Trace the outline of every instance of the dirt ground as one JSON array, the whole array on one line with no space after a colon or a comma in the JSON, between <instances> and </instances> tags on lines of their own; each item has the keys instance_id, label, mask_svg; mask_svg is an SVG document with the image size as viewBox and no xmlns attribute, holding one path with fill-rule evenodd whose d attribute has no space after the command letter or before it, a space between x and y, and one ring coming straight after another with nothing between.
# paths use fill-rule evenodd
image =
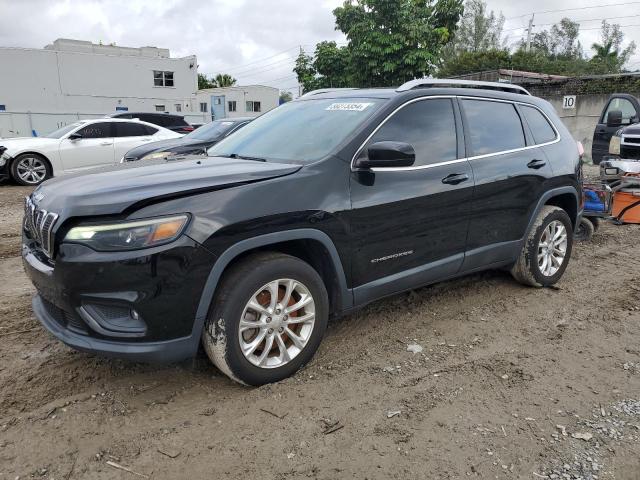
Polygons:
<instances>
[{"instance_id":1,"label":"dirt ground","mask_svg":"<svg viewBox=\"0 0 640 480\"><path fill-rule=\"evenodd\" d=\"M554 290L520 287L505 272L489 272L406 293L380 302L331 324L322 346L312 362L292 379L260 388L243 388L224 377L202 356L184 364L168 366L133 364L75 352L52 338L36 321L29 307L33 289L23 272L19 255L22 200L28 189L2 184L0 200L0 479L133 479L221 478L420 479L497 478L640 479L640 227L604 225L591 243L577 245L565 277Z\"/></svg>"}]
</instances>

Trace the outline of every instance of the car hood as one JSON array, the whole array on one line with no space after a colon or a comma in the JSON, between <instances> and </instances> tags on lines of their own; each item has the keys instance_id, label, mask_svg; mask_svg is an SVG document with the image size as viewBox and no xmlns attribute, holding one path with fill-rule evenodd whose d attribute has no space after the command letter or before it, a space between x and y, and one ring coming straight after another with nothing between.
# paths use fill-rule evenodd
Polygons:
<instances>
[{"instance_id":1,"label":"car hood","mask_svg":"<svg viewBox=\"0 0 640 480\"><path fill-rule=\"evenodd\" d=\"M92 171L88 174L60 177L49 180L44 183L33 192L32 199L39 208L58 214L61 220L78 216L115 215L126 213L140 206L172 198L203 192L217 190L270 179L294 173L300 169L299 165L284 164L217 157L193 157L176 161L150 161L143 164L136 162Z\"/></svg>"},{"instance_id":2,"label":"car hood","mask_svg":"<svg viewBox=\"0 0 640 480\"><path fill-rule=\"evenodd\" d=\"M625 127L620 132L624 135L640 135L640 123L636 123Z\"/></svg>"},{"instance_id":3,"label":"car hood","mask_svg":"<svg viewBox=\"0 0 640 480\"><path fill-rule=\"evenodd\" d=\"M193 148L214 144L215 140L211 141L207 141L192 139L182 138L175 138L144 144L130 150L125 154L125 158L133 158L140 159L144 156L150 153L164 151L175 151L179 152L185 150L189 150Z\"/></svg>"},{"instance_id":4,"label":"car hood","mask_svg":"<svg viewBox=\"0 0 640 480\"><path fill-rule=\"evenodd\" d=\"M0 147L5 147L10 155L13 151L20 151L31 148L38 148L48 146L57 145L60 141L59 139L55 139L40 137L18 137L14 138L10 138L0 139Z\"/></svg>"}]
</instances>

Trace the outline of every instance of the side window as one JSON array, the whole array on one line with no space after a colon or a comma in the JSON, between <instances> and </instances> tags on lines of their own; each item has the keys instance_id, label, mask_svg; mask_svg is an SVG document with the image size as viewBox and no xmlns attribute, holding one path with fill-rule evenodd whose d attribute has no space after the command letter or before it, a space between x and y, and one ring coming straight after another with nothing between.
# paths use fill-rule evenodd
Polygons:
<instances>
[{"instance_id":1,"label":"side window","mask_svg":"<svg viewBox=\"0 0 640 480\"><path fill-rule=\"evenodd\" d=\"M363 151L365 155L367 149L371 144L382 141L396 141L411 144L415 150L416 158L414 166L426 165L457 159L457 144L455 120L451 99L425 99L408 105L401 109L394 115L388 119L369 141Z\"/></svg>"},{"instance_id":2,"label":"side window","mask_svg":"<svg viewBox=\"0 0 640 480\"><path fill-rule=\"evenodd\" d=\"M76 133L80 134L84 138L105 138L112 137L111 122L102 122L88 125L81 129Z\"/></svg>"},{"instance_id":3,"label":"side window","mask_svg":"<svg viewBox=\"0 0 640 480\"><path fill-rule=\"evenodd\" d=\"M556 132L550 124L549 122L539 110L533 107L522 105L519 106L525 118L525 119L531 130L535 143L540 144L550 142L556 139Z\"/></svg>"},{"instance_id":4,"label":"side window","mask_svg":"<svg viewBox=\"0 0 640 480\"><path fill-rule=\"evenodd\" d=\"M146 131L146 135L154 135L157 131L158 133L158 129L150 126L148 125L144 125L145 131Z\"/></svg>"},{"instance_id":5,"label":"side window","mask_svg":"<svg viewBox=\"0 0 640 480\"><path fill-rule=\"evenodd\" d=\"M483 100L462 100L467 123L467 127L470 138L473 155L483 155L525 147L525 136L520 118L513 104L507 103Z\"/></svg>"},{"instance_id":6,"label":"side window","mask_svg":"<svg viewBox=\"0 0 640 480\"><path fill-rule=\"evenodd\" d=\"M142 124L133 122L115 122L115 137L127 137L144 136L148 135L146 126Z\"/></svg>"},{"instance_id":7,"label":"side window","mask_svg":"<svg viewBox=\"0 0 640 480\"><path fill-rule=\"evenodd\" d=\"M638 117L638 113L635 109L633 105L629 100L622 98L613 98L610 102L604 114L603 120L601 119L602 123L607 123L607 117L609 112L614 110L618 110L622 112L622 124L631 124L633 119Z\"/></svg>"}]
</instances>

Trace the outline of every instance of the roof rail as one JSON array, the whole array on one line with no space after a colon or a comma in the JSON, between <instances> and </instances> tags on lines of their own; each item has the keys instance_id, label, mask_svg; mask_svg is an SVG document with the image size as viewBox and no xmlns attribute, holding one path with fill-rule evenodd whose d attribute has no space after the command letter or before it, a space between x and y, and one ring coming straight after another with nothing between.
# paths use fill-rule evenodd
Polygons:
<instances>
[{"instance_id":1,"label":"roof rail","mask_svg":"<svg viewBox=\"0 0 640 480\"><path fill-rule=\"evenodd\" d=\"M527 95L531 95L526 89L521 86L507 83L478 81L455 79L439 79L425 78L412 80L401 85L396 91L402 92L418 88L445 87L476 88L490 90L494 90Z\"/></svg>"},{"instance_id":2,"label":"roof rail","mask_svg":"<svg viewBox=\"0 0 640 480\"><path fill-rule=\"evenodd\" d=\"M332 92L337 91L357 90L355 89L357 88L326 88L322 89L319 89L311 91L306 93L300 97L298 98L302 98L311 96L319 94Z\"/></svg>"}]
</instances>

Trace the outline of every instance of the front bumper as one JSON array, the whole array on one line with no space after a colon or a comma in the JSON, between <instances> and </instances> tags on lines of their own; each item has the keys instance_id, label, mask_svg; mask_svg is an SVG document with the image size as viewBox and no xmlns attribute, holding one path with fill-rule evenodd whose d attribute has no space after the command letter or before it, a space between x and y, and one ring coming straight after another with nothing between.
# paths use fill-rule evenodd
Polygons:
<instances>
[{"instance_id":1,"label":"front bumper","mask_svg":"<svg viewBox=\"0 0 640 480\"><path fill-rule=\"evenodd\" d=\"M601 180L608 182L619 180L627 173L640 173L640 160L632 159L628 159L612 156L608 156L603 158L599 166L600 170L600 176Z\"/></svg>"},{"instance_id":2,"label":"front bumper","mask_svg":"<svg viewBox=\"0 0 640 480\"><path fill-rule=\"evenodd\" d=\"M196 314L203 288L214 260L212 255L189 237L183 236L171 244L150 249L128 252L96 252L82 245L62 244L56 256L55 264L44 258L30 238L23 237L23 265L37 291L32 303L35 315L46 329L64 343L78 350L109 356L141 361L173 362L195 355L199 346L201 321Z\"/></svg>"}]
</instances>

